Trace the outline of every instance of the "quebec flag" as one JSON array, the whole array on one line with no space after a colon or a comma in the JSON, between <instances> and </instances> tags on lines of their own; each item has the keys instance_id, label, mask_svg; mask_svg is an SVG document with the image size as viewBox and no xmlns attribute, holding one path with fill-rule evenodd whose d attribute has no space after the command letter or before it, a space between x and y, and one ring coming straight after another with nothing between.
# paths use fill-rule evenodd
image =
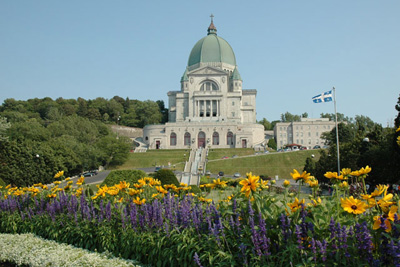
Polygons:
<instances>
[{"instance_id":1,"label":"quebec flag","mask_svg":"<svg viewBox=\"0 0 400 267\"><path fill-rule=\"evenodd\" d=\"M326 92L313 97L312 99L314 103L328 102L332 101L332 90L327 92Z\"/></svg>"}]
</instances>

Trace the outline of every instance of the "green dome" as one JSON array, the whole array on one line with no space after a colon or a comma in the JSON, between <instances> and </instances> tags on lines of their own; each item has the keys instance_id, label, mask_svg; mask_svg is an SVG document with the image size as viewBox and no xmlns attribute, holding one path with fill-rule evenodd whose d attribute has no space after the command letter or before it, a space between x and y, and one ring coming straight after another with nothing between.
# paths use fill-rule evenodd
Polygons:
<instances>
[{"instance_id":1,"label":"green dome","mask_svg":"<svg viewBox=\"0 0 400 267\"><path fill-rule=\"evenodd\" d=\"M217 35L215 27L212 22L208 30L208 35L197 42L193 48L190 54L188 62L188 67L200 63L208 63L213 62L226 63L231 65L236 66L236 62L235 55L232 48L227 41Z\"/></svg>"}]
</instances>

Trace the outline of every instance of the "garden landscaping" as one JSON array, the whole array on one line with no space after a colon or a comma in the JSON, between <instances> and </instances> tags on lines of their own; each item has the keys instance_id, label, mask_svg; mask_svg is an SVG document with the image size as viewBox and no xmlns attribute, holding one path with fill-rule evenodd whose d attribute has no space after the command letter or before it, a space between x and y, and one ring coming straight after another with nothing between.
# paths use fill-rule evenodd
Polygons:
<instances>
[{"instance_id":1,"label":"garden landscaping","mask_svg":"<svg viewBox=\"0 0 400 267\"><path fill-rule=\"evenodd\" d=\"M194 193L192 188L184 184L163 183L163 178L157 179L149 177L131 178L129 183L122 181L112 186L104 184L93 194L85 186L83 177L74 184L60 172L55 175L55 185L50 188L41 184L23 188L7 186L0 189L0 232L13 234L11 238L18 238L20 234L32 233L42 238L121 258L155 266L357 266L396 266L400 264L399 254L400 221L398 215L398 196L390 193L386 185L379 185L370 193L365 191L365 181L372 169L367 166L358 170L343 169L341 173L327 172L324 176L332 181L334 194L328 197L318 197L319 187L318 181L308 173L295 170L290 174L300 187L309 186L313 192L307 199L299 197L300 190L294 192L289 181L284 182L284 188L274 188L274 181L265 181L250 173L234 184L218 179L200 185L201 192ZM0 260L27 264L11 256ZM211 198L216 191L220 198ZM358 186L358 192L349 190ZM132 263L123 261L120 266ZM66 186L58 187L64 181Z\"/></svg>"}]
</instances>

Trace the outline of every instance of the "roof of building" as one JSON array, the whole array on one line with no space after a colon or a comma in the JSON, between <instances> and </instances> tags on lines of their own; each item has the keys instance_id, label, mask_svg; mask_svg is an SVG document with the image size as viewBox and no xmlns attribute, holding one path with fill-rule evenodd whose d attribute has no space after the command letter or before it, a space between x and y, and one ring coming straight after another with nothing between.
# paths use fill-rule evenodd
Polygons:
<instances>
[{"instance_id":1,"label":"roof of building","mask_svg":"<svg viewBox=\"0 0 400 267\"><path fill-rule=\"evenodd\" d=\"M236 60L235 55L232 48L227 41L217 35L217 30L211 19L211 23L208 29L208 35L199 40L194 46L191 51L188 62L188 67L192 66L199 63L208 63L215 62L226 63L231 65L236 66Z\"/></svg>"},{"instance_id":2,"label":"roof of building","mask_svg":"<svg viewBox=\"0 0 400 267\"><path fill-rule=\"evenodd\" d=\"M232 80L242 80L242 79L238 70L236 66L232 74Z\"/></svg>"}]
</instances>

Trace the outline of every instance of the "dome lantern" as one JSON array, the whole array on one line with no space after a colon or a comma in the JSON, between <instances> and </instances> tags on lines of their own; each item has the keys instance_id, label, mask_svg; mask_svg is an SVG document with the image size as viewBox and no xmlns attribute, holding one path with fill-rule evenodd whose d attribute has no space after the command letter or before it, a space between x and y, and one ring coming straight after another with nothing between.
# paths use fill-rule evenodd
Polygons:
<instances>
[{"instance_id":1,"label":"dome lantern","mask_svg":"<svg viewBox=\"0 0 400 267\"><path fill-rule=\"evenodd\" d=\"M217 30L214 24L213 23L213 19L214 15L212 13L211 16L211 21L210 26L209 26L207 31L209 36L209 34L217 34Z\"/></svg>"}]
</instances>

